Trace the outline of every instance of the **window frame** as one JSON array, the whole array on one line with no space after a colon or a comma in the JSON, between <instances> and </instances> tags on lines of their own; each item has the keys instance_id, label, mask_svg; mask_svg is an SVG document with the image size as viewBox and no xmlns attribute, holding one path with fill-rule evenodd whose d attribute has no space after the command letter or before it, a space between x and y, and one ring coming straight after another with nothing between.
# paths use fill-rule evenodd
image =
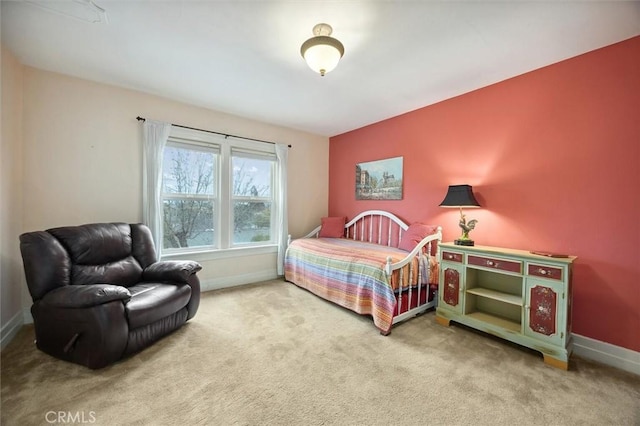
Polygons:
<instances>
[{"instance_id":1,"label":"window frame","mask_svg":"<svg viewBox=\"0 0 640 426\"><path fill-rule=\"evenodd\" d=\"M278 212L277 200L280 195L276 182L278 167L274 144L241 139L198 130L173 126L165 148L171 146L177 146L197 150L217 150L217 174L214 180L214 229L220 230L215 235L214 245L168 249L164 248L164 241L159 242L163 245L162 254L162 259L176 259L187 258L199 261L204 260L229 258L239 256L260 254L277 252L277 243L276 236L280 231L275 220ZM271 202L270 225L271 241L266 241L242 243L233 243L233 181L232 156L234 147L239 152L252 152L258 157L263 155L267 158L272 159L271 182L271 197L263 200ZM160 195L164 203L164 191Z\"/></svg>"}]
</instances>

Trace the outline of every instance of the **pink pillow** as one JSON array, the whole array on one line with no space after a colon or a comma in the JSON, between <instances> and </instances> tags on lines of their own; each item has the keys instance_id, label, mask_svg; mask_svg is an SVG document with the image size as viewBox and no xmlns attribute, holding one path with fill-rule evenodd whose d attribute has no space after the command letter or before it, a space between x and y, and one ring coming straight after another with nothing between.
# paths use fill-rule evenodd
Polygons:
<instances>
[{"instance_id":1,"label":"pink pillow","mask_svg":"<svg viewBox=\"0 0 640 426\"><path fill-rule=\"evenodd\" d=\"M403 234L402 238L398 246L398 248L409 252L413 250L419 242L427 236L433 234L437 230L436 226L427 225L422 223L415 222L410 225L407 230Z\"/></svg>"},{"instance_id":2,"label":"pink pillow","mask_svg":"<svg viewBox=\"0 0 640 426\"><path fill-rule=\"evenodd\" d=\"M332 238L340 238L344 237L345 229L346 217L342 216L340 217L323 217L321 220L321 228L319 233L319 237Z\"/></svg>"}]
</instances>

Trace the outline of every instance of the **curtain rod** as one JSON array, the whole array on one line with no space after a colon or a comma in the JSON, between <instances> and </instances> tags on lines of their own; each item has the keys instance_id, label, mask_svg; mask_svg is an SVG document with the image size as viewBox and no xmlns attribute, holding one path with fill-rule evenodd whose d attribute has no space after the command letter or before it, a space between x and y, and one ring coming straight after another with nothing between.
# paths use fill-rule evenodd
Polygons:
<instances>
[{"instance_id":1,"label":"curtain rod","mask_svg":"<svg viewBox=\"0 0 640 426\"><path fill-rule=\"evenodd\" d=\"M247 140L264 143L272 144L276 144L275 142L245 137L229 134L208 130L191 127L172 123L172 126L193 130L205 132L220 135L226 138L230 137ZM146 121L146 118L138 116L135 118L139 121ZM290 148L292 147L289 143L288 147Z\"/></svg>"}]
</instances>

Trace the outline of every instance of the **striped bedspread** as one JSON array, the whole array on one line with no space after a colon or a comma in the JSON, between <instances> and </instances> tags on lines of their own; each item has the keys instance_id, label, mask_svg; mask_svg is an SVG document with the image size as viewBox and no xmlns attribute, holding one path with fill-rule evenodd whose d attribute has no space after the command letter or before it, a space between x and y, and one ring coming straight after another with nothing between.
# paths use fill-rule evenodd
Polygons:
<instances>
[{"instance_id":1,"label":"striped bedspread","mask_svg":"<svg viewBox=\"0 0 640 426\"><path fill-rule=\"evenodd\" d=\"M409 268L405 266L403 273L396 271L388 281L384 268L388 257L392 257L392 262L397 262L405 258L408 253L399 249L370 243L338 238L305 238L292 241L287 250L284 262L285 279L323 298L360 314L371 315L376 326L384 333L390 331L397 302L394 293L401 281L403 289L418 282L418 260L414 261L413 272L409 273Z\"/></svg>"}]
</instances>

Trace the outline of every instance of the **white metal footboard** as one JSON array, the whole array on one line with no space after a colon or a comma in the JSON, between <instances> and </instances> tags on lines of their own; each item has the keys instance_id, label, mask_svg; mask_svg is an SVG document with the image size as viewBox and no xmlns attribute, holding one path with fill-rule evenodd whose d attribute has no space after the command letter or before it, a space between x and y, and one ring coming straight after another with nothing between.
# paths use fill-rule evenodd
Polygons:
<instances>
[{"instance_id":1,"label":"white metal footboard","mask_svg":"<svg viewBox=\"0 0 640 426\"><path fill-rule=\"evenodd\" d=\"M427 268L426 272L428 282L430 264L432 258L439 259L439 244L442 240L442 229L439 225L435 233L426 237L402 260L393 264L390 259L387 260L386 269L387 276L390 277L394 270L399 270L400 278L400 283L404 282L404 276L408 268L409 278L409 282L413 282L415 274L418 274L417 287L409 286L408 290L404 291L399 291L397 295L397 309L392 322L394 324L422 313L431 308L436 306L437 302L437 294L429 301L429 282L424 283L421 268ZM416 299L416 306L411 307L414 292L417 292ZM418 259L418 270L416 271L412 260L417 257ZM407 310L403 311L403 302L405 297L408 298L407 303ZM423 292L427 292L425 296L425 303L422 303ZM432 254L432 244L435 244L435 254ZM424 256L422 263L420 256Z\"/></svg>"}]
</instances>

